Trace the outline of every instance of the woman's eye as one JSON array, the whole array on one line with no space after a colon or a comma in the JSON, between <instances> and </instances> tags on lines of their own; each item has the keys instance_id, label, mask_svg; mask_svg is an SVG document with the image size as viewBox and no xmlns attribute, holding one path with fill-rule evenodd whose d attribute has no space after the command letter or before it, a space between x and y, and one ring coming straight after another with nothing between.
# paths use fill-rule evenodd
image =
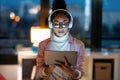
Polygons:
<instances>
[{"instance_id":1,"label":"woman's eye","mask_svg":"<svg viewBox=\"0 0 120 80\"><path fill-rule=\"evenodd\" d=\"M59 24L57 24L53 25L57 28L59 28Z\"/></svg>"},{"instance_id":2,"label":"woman's eye","mask_svg":"<svg viewBox=\"0 0 120 80\"><path fill-rule=\"evenodd\" d=\"M61 26L64 28L67 26L65 24Z\"/></svg>"}]
</instances>

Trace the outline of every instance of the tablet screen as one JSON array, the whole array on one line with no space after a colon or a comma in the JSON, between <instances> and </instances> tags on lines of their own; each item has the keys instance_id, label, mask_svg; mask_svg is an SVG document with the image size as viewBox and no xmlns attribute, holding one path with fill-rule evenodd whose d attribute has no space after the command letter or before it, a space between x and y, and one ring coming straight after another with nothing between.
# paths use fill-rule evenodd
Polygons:
<instances>
[{"instance_id":1,"label":"tablet screen","mask_svg":"<svg viewBox=\"0 0 120 80\"><path fill-rule=\"evenodd\" d=\"M45 51L45 61L46 65L51 65L56 63L56 60L63 61L64 63L64 57L65 55L68 61L71 65L76 65L77 59L77 52L75 51Z\"/></svg>"}]
</instances>

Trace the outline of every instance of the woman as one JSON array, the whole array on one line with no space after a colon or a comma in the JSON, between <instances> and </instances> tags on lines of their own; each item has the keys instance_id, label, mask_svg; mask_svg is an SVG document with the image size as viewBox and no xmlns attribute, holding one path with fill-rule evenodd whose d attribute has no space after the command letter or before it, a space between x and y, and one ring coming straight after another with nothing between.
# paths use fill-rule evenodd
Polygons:
<instances>
[{"instance_id":1,"label":"woman","mask_svg":"<svg viewBox=\"0 0 120 80\"><path fill-rule=\"evenodd\" d=\"M68 10L62 9L57 9L53 11L49 16L48 20L49 24L49 28L51 29L52 33L52 34L51 38L45 40L40 43L39 46L37 58L37 75L40 77L44 78L46 80L75 80L80 79L83 75L83 69L84 55L85 51L83 42L80 42L82 41L75 39L77 38L73 38L70 34L69 31L72 27L73 23L73 18L71 14ZM67 58L65 56L64 63L64 64L58 61L56 61L56 65L45 65L44 56L44 54L45 50L62 51L77 51L77 64L74 66L70 66L68 60L67 62Z\"/></svg>"}]
</instances>

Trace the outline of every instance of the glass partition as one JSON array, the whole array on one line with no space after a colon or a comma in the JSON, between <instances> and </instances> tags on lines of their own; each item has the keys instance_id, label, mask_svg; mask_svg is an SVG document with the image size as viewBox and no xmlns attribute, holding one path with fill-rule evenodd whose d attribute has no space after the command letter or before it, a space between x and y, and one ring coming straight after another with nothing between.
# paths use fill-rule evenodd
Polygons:
<instances>
[{"instance_id":1,"label":"glass partition","mask_svg":"<svg viewBox=\"0 0 120 80\"><path fill-rule=\"evenodd\" d=\"M40 23L40 8L41 10L40 2L42 1L38 0L0 0L0 55L3 54L12 55L10 54L14 55L18 53L16 52L18 47L31 47L32 45L32 43L30 41L30 30L31 26L35 25L39 25ZM12 57L10 58L15 59L12 61L18 61L16 60L14 60L18 57L12 58ZM2 61L6 61L8 60L4 60ZM8 59L6 58L5 58L3 59Z\"/></svg>"},{"instance_id":2,"label":"glass partition","mask_svg":"<svg viewBox=\"0 0 120 80\"><path fill-rule=\"evenodd\" d=\"M39 24L40 14L40 0L10 0L12 1L6 0L0 0L0 39L24 39L29 40L30 38L30 33L29 33L31 25L37 25Z\"/></svg>"},{"instance_id":3,"label":"glass partition","mask_svg":"<svg viewBox=\"0 0 120 80\"><path fill-rule=\"evenodd\" d=\"M120 12L120 4L119 6L120 0L103 0L103 10L102 15L103 13L102 20L102 47L105 48L109 49L110 50L115 50L120 49L120 14L119 16Z\"/></svg>"}]
</instances>

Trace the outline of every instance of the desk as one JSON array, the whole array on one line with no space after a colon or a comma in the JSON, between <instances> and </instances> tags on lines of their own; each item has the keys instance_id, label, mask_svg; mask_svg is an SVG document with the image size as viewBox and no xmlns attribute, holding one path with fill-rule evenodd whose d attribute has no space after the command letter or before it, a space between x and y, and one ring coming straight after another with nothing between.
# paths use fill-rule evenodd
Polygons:
<instances>
[{"instance_id":1,"label":"desk","mask_svg":"<svg viewBox=\"0 0 120 80\"><path fill-rule=\"evenodd\" d=\"M21 66L22 64L22 59L35 59L37 55L37 53L35 53L31 50L27 51L17 51L18 57L18 62Z\"/></svg>"},{"instance_id":2,"label":"desk","mask_svg":"<svg viewBox=\"0 0 120 80\"><path fill-rule=\"evenodd\" d=\"M35 53L31 50L27 51L17 51L18 55L18 62L19 64L22 68L22 76L23 80L26 79L30 79L32 74L33 74L32 78L33 77L35 76L32 71L34 70L32 69L36 70L34 69L34 65L36 65L36 59L37 53ZM34 72L35 74L35 70Z\"/></svg>"}]
</instances>

